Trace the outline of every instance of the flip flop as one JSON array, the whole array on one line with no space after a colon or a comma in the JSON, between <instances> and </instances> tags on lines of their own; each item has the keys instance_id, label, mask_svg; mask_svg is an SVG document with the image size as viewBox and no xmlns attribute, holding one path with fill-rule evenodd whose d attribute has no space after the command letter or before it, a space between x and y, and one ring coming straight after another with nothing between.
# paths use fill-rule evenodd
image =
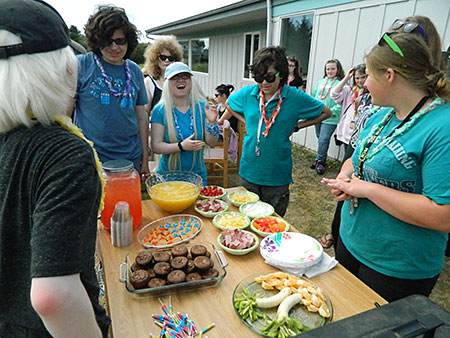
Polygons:
<instances>
[{"instance_id":1,"label":"flip flop","mask_svg":"<svg viewBox=\"0 0 450 338\"><path fill-rule=\"evenodd\" d=\"M319 242L325 250L333 246L334 242L334 237L330 234L325 234L319 241Z\"/></svg>"}]
</instances>

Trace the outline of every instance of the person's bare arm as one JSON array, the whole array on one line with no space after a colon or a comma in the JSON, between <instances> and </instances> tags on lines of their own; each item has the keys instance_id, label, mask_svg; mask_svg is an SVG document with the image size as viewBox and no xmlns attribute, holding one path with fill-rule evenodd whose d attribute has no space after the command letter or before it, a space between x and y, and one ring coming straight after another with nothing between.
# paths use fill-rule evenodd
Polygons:
<instances>
[{"instance_id":1,"label":"person's bare arm","mask_svg":"<svg viewBox=\"0 0 450 338\"><path fill-rule=\"evenodd\" d=\"M329 118L332 114L331 110L326 106L325 105L320 115L317 117L313 119L303 120L299 123L298 124L296 129L298 129L297 131L303 128L305 128L309 126L317 124L324 120Z\"/></svg>"},{"instance_id":2,"label":"person's bare arm","mask_svg":"<svg viewBox=\"0 0 450 338\"><path fill-rule=\"evenodd\" d=\"M243 115L234 111L229 107L228 103L225 103L227 110L231 115L235 117L241 122L246 129L246 126L245 119Z\"/></svg>"},{"instance_id":3,"label":"person's bare arm","mask_svg":"<svg viewBox=\"0 0 450 338\"><path fill-rule=\"evenodd\" d=\"M138 123L139 136L141 143L142 151L142 155L141 174L149 174L149 169L148 164L149 154L148 139L149 123L148 116L146 111L144 105L136 106L135 110L136 110L137 123Z\"/></svg>"},{"instance_id":4,"label":"person's bare arm","mask_svg":"<svg viewBox=\"0 0 450 338\"><path fill-rule=\"evenodd\" d=\"M164 142L164 138L165 126L155 122L151 122L151 143L152 149L155 153L160 154L171 154L182 151L178 148L178 143L170 143ZM195 134L192 134L181 142L182 149L186 151L191 151L198 150L202 149L206 143L200 140L194 140Z\"/></svg>"},{"instance_id":5,"label":"person's bare arm","mask_svg":"<svg viewBox=\"0 0 450 338\"><path fill-rule=\"evenodd\" d=\"M61 337L65 338L78 337L87 337L98 338L102 337L101 331L96 321L94 310L87 293L78 274L56 277L34 278L32 280L30 296L32 305L35 310L43 322L46 328L53 337Z\"/></svg>"}]
</instances>

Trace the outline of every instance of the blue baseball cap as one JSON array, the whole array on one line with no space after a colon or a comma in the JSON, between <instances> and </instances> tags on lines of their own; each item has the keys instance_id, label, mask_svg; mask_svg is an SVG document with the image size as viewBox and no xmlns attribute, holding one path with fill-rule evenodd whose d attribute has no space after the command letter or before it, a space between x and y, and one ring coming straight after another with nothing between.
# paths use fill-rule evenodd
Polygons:
<instances>
[{"instance_id":1,"label":"blue baseball cap","mask_svg":"<svg viewBox=\"0 0 450 338\"><path fill-rule=\"evenodd\" d=\"M177 75L181 73L187 73L191 75L192 76L193 74L189 67L185 64L181 62L174 62L167 67L165 71L165 79L170 79Z\"/></svg>"}]
</instances>

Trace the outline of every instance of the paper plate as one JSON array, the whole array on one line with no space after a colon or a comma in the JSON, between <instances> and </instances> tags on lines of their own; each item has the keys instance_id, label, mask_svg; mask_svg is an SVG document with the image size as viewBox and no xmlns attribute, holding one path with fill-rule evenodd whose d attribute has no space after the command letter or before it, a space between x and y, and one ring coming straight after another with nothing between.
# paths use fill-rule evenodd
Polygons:
<instances>
[{"instance_id":1,"label":"paper plate","mask_svg":"<svg viewBox=\"0 0 450 338\"><path fill-rule=\"evenodd\" d=\"M323 253L323 248L317 240L305 234L290 232L274 233L266 237L261 241L260 248L261 256L272 265L277 265L281 267L292 268L303 268L311 266L319 262Z\"/></svg>"}]
</instances>

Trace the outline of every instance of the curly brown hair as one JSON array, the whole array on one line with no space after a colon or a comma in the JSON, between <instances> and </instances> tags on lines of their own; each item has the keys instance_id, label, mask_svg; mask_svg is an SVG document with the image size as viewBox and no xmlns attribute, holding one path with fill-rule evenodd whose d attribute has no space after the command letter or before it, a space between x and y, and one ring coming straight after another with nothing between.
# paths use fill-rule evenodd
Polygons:
<instances>
[{"instance_id":1,"label":"curly brown hair","mask_svg":"<svg viewBox=\"0 0 450 338\"><path fill-rule=\"evenodd\" d=\"M90 16L87 23L84 28L87 41L89 48L97 55L101 56L101 50L110 44L110 39L118 29L122 29L128 44L126 53L124 57L125 59L129 58L138 44L138 29L129 21L124 9L111 5L105 5L98 8L97 12Z\"/></svg>"},{"instance_id":2,"label":"curly brown hair","mask_svg":"<svg viewBox=\"0 0 450 338\"><path fill-rule=\"evenodd\" d=\"M253 61L253 63L250 67L252 74L265 74L269 68L273 65L275 70L280 73L280 87L287 83L289 72L288 67L288 63L284 48L280 46L270 46L263 48L259 49L255 54Z\"/></svg>"},{"instance_id":3,"label":"curly brown hair","mask_svg":"<svg viewBox=\"0 0 450 338\"><path fill-rule=\"evenodd\" d=\"M149 44L144 53L145 61L143 70L143 74L152 76L155 80L159 80L165 78L163 73L159 66L159 54L165 49L169 51L171 55L175 58L175 62L182 61L183 54L183 50L181 46L178 42L175 37L171 36L167 38L160 39L151 44Z\"/></svg>"}]
</instances>

